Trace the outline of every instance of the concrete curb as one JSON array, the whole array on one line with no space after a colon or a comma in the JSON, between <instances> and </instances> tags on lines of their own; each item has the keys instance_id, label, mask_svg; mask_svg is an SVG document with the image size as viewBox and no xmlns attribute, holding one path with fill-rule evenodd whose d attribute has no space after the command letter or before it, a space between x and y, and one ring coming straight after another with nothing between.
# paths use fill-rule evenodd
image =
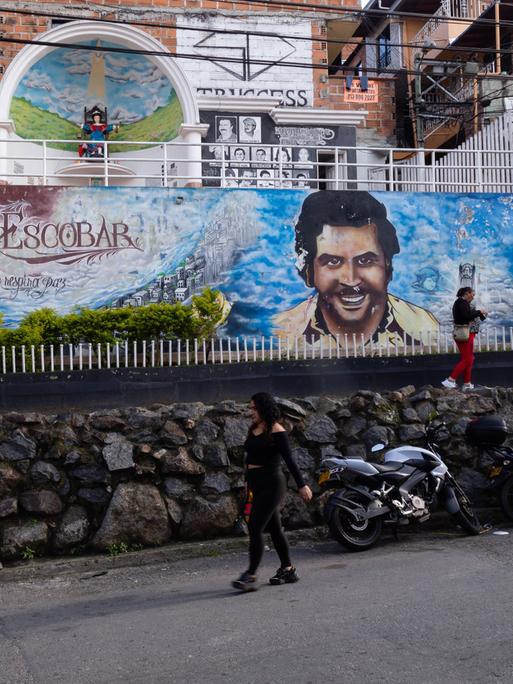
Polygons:
<instances>
[{"instance_id":1,"label":"concrete curb","mask_svg":"<svg viewBox=\"0 0 513 684\"><path fill-rule=\"evenodd\" d=\"M172 542L162 547L145 549L124 553L114 556L95 554L72 557L58 557L15 562L6 566L0 566L0 583L80 575L80 580L86 580L115 569L166 564L194 558L207 557L215 557L229 553L246 552L248 547L248 537L232 537L208 540L184 542ZM401 527L400 534L409 536L429 532L451 531L455 529L449 515L441 510L419 528L413 526ZM331 540L327 526L316 527L287 531L287 537L291 545L314 543ZM501 528L512 526L498 508L481 508L476 511L482 523L490 525L498 524Z\"/></svg>"},{"instance_id":2,"label":"concrete curb","mask_svg":"<svg viewBox=\"0 0 513 684\"><path fill-rule=\"evenodd\" d=\"M24 581L73 575L83 575L80 579L87 579L114 569L171 563L191 558L214 557L224 554L248 551L248 537L226 537L212 540L170 543L162 547L145 549L124 553L114 556L95 554L76 557L64 557L40 559L27 562L19 561L4 567L0 571L0 582ZM291 545L307 542L318 542L328 538L328 530L323 526L286 532Z\"/></svg>"}]
</instances>

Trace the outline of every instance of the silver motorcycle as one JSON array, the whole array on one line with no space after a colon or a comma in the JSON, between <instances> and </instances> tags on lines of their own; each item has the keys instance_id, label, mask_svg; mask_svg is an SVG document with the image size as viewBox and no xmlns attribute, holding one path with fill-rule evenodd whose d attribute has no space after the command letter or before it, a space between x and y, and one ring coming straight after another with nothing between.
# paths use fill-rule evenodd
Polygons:
<instances>
[{"instance_id":1,"label":"silver motorcycle","mask_svg":"<svg viewBox=\"0 0 513 684\"><path fill-rule=\"evenodd\" d=\"M395 526L426 521L440 507L449 512L456 524L469 534L476 535L480 533L481 526L468 498L449 471L441 457L435 440L440 430L446 428L442 422L428 427L426 448L409 445L404 445L386 450L384 444L377 444L371 449L372 453L383 452L383 463L376 463L354 458L328 458L323 461L318 483L325 490L335 490L325 504L324 517L334 539L348 549L357 551L366 550L375 544L381 536L384 524Z\"/></svg>"}]
</instances>

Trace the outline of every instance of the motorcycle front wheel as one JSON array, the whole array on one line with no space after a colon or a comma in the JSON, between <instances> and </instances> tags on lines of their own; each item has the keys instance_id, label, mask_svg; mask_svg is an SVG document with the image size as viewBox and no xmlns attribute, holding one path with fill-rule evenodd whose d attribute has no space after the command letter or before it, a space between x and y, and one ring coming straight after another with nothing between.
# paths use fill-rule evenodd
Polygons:
<instances>
[{"instance_id":1,"label":"motorcycle front wheel","mask_svg":"<svg viewBox=\"0 0 513 684\"><path fill-rule=\"evenodd\" d=\"M381 517L372 518L361 522L357 521L346 511L339 507L334 507L329 520L329 527L332 537L341 545L352 551L363 551L369 549L377 542L381 535L382 531L382 521ZM364 498L355 493L349 492L345 496L351 499L354 503L359 504L366 508L368 501Z\"/></svg>"},{"instance_id":2,"label":"motorcycle front wheel","mask_svg":"<svg viewBox=\"0 0 513 684\"><path fill-rule=\"evenodd\" d=\"M511 520L513 520L513 475L506 480L501 489L500 494L500 503L503 510L506 516Z\"/></svg>"},{"instance_id":3,"label":"motorcycle front wheel","mask_svg":"<svg viewBox=\"0 0 513 684\"><path fill-rule=\"evenodd\" d=\"M457 524L461 526L463 530L472 535L478 535L481 530L481 525L479 519L472 509L469 501L462 491L455 487L454 492L459 505L460 509L457 513L453 514L453 518Z\"/></svg>"}]
</instances>

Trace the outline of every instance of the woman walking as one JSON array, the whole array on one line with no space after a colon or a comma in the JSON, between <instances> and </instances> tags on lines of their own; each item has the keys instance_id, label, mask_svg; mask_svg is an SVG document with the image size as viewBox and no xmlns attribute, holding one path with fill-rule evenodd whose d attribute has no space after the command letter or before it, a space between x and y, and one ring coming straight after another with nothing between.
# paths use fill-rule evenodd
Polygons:
<instances>
[{"instance_id":1,"label":"woman walking","mask_svg":"<svg viewBox=\"0 0 513 684\"><path fill-rule=\"evenodd\" d=\"M459 375L463 374L464 383L462 387L463 391L473 390L474 386L471 382L471 374L474 361L473 348L475 335L479 330L480 321L486 318L487 312L483 310L476 310L471 304L475 296L474 290L470 287L463 287L458 290L457 297L452 310L453 315L455 340L460 353L460 358L449 377L440 383L449 390L457 387L457 380Z\"/></svg>"},{"instance_id":2,"label":"woman walking","mask_svg":"<svg viewBox=\"0 0 513 684\"><path fill-rule=\"evenodd\" d=\"M291 562L288 543L282 528L279 510L286 491L286 483L281 467L282 457L297 484L300 496L307 503L312 497L312 492L305 482L292 454L286 431L278 421L280 417L279 409L271 394L262 392L253 395L250 404L250 409L252 421L245 444L246 456L246 473L247 487L253 492L253 501L248 525L249 533L249 568L231 585L242 591L255 591L258 587L256 573L262 558L264 549L264 529L268 529L280 560L280 567L269 581L274 585L296 582L299 578Z\"/></svg>"}]
</instances>

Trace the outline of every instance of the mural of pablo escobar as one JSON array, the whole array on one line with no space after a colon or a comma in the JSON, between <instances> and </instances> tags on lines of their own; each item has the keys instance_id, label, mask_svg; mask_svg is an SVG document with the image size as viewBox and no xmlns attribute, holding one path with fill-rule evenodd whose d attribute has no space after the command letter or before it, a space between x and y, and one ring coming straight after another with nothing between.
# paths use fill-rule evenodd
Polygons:
<instances>
[{"instance_id":1,"label":"mural of pablo escobar","mask_svg":"<svg viewBox=\"0 0 513 684\"><path fill-rule=\"evenodd\" d=\"M370 341L402 345L404 332L418 340L420 331L435 333L439 330L439 321L428 311L387 292L393 273L392 259L400 250L395 228L388 219L385 206L366 192L336 191L323 191L309 194L303 203L300 215L295 227L295 245L298 272L308 287L315 287L317 293L291 309L278 313L273 319L274 334L285 337L307 336L307 341L339 336L342 344L346 333L351 343L354 334L359 345L362 333L366 344Z\"/></svg>"}]
</instances>

